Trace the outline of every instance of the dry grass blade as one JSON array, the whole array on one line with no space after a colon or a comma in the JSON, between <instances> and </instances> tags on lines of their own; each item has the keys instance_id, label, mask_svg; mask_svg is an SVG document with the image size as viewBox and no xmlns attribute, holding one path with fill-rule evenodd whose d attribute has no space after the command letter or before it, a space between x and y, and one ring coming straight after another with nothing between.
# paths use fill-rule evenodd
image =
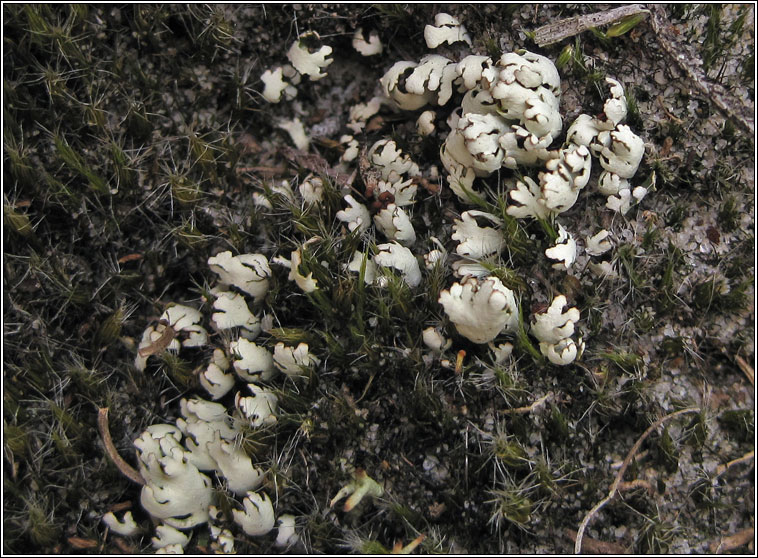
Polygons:
<instances>
[{"instance_id":1,"label":"dry grass blade","mask_svg":"<svg viewBox=\"0 0 758 558\"><path fill-rule=\"evenodd\" d=\"M750 384L754 386L754 370L752 366L748 362L738 355L735 355L735 360L740 368L747 378Z\"/></svg>"},{"instance_id":2,"label":"dry grass blade","mask_svg":"<svg viewBox=\"0 0 758 558\"><path fill-rule=\"evenodd\" d=\"M589 553L598 554L631 554L628 550L619 544L602 541L585 536L583 544L584 549ZM576 541L577 535L577 531L570 529L564 529L564 533L573 541Z\"/></svg>"},{"instance_id":3,"label":"dry grass blade","mask_svg":"<svg viewBox=\"0 0 758 558\"><path fill-rule=\"evenodd\" d=\"M550 400L554 397L554 393L550 392L545 395L537 400L533 403L527 406L520 407L518 408L506 409L499 411L505 414L526 414L536 410L546 404Z\"/></svg>"},{"instance_id":4,"label":"dry grass blade","mask_svg":"<svg viewBox=\"0 0 758 558\"><path fill-rule=\"evenodd\" d=\"M110 433L108 422L108 408L100 408L98 411L98 427L107 453L120 472L130 480L144 486L145 482L140 473L133 468L121 457L113 443Z\"/></svg>"},{"instance_id":5,"label":"dry grass blade","mask_svg":"<svg viewBox=\"0 0 758 558\"><path fill-rule=\"evenodd\" d=\"M741 457L731 461L725 464L719 465L716 470L716 475L717 477L722 475L732 467L736 465L742 464L754 459L754 451L750 451Z\"/></svg>"}]
</instances>

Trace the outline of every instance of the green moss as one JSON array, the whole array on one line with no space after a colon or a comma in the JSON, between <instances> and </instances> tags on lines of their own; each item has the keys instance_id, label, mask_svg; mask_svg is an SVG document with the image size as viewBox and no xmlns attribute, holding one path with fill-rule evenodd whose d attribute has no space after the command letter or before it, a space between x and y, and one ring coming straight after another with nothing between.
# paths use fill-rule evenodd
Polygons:
<instances>
[{"instance_id":1,"label":"green moss","mask_svg":"<svg viewBox=\"0 0 758 558\"><path fill-rule=\"evenodd\" d=\"M738 205L737 198L732 195L728 195L720 205L718 213L718 223L726 233L735 230L738 226L739 220L742 214Z\"/></svg>"},{"instance_id":2,"label":"green moss","mask_svg":"<svg viewBox=\"0 0 758 558\"><path fill-rule=\"evenodd\" d=\"M635 546L638 552L648 554L664 554L668 552L678 530L673 523L666 521L656 515L650 518L646 518Z\"/></svg>"},{"instance_id":3,"label":"green moss","mask_svg":"<svg viewBox=\"0 0 758 558\"><path fill-rule=\"evenodd\" d=\"M3 435L4 443L7 448L13 455L22 456L27 450L29 446L29 437L26 430L23 427L4 423L3 428Z\"/></svg>"},{"instance_id":4,"label":"green moss","mask_svg":"<svg viewBox=\"0 0 758 558\"><path fill-rule=\"evenodd\" d=\"M529 467L530 461L526 452L519 442L510 438L505 435L496 435L492 442L492 449L493 455L509 469L520 469Z\"/></svg>"},{"instance_id":5,"label":"green moss","mask_svg":"<svg viewBox=\"0 0 758 558\"><path fill-rule=\"evenodd\" d=\"M27 501L27 533L32 543L39 548L49 548L59 540L61 528L52 521L52 512L47 509L47 502L43 499L32 498Z\"/></svg>"},{"instance_id":6,"label":"green moss","mask_svg":"<svg viewBox=\"0 0 758 558\"><path fill-rule=\"evenodd\" d=\"M617 248L616 253L619 260L622 264L633 287L640 289L646 286L647 283L644 278L644 274L638 270L637 257L637 250L635 246L631 244L622 244Z\"/></svg>"},{"instance_id":7,"label":"green moss","mask_svg":"<svg viewBox=\"0 0 758 558\"><path fill-rule=\"evenodd\" d=\"M491 517L491 521L499 529L502 523L511 523L521 527L525 527L531 522L533 507L533 502L516 487L505 488L507 489L494 490L490 493L495 497L488 502L495 508Z\"/></svg>"},{"instance_id":8,"label":"green moss","mask_svg":"<svg viewBox=\"0 0 758 558\"><path fill-rule=\"evenodd\" d=\"M601 354L600 356L607 359L615 364L624 372L631 373L635 371L638 367L642 365L642 358L636 354L624 351L616 351L612 352L606 352Z\"/></svg>"},{"instance_id":9,"label":"green moss","mask_svg":"<svg viewBox=\"0 0 758 558\"><path fill-rule=\"evenodd\" d=\"M747 409L728 409L719 414L718 421L722 427L727 430L734 439L741 443L747 443L754 439L755 431L755 423L753 410Z\"/></svg>"},{"instance_id":10,"label":"green moss","mask_svg":"<svg viewBox=\"0 0 758 558\"><path fill-rule=\"evenodd\" d=\"M704 412L701 412L691 420L685 430L684 439L692 446L697 449L702 449L707 439L709 430L707 423L707 418Z\"/></svg>"},{"instance_id":11,"label":"green moss","mask_svg":"<svg viewBox=\"0 0 758 558\"><path fill-rule=\"evenodd\" d=\"M570 434L568 420L565 414L561 412L560 408L552 403L551 405L548 426L548 434L551 440L558 443L563 443L569 439Z\"/></svg>"},{"instance_id":12,"label":"green moss","mask_svg":"<svg viewBox=\"0 0 758 558\"><path fill-rule=\"evenodd\" d=\"M184 390L196 385L197 381L197 377L189 362L182 358L172 351L164 351L160 356L160 360L163 366L164 371L170 380L176 384L180 389Z\"/></svg>"},{"instance_id":13,"label":"green moss","mask_svg":"<svg viewBox=\"0 0 758 558\"><path fill-rule=\"evenodd\" d=\"M746 307L747 299L747 290L753 281L746 281L730 287L728 283L722 278L712 277L699 283L693 288L692 295L692 303L695 308L702 310L726 314L734 312L740 312Z\"/></svg>"},{"instance_id":14,"label":"green moss","mask_svg":"<svg viewBox=\"0 0 758 558\"><path fill-rule=\"evenodd\" d=\"M739 15L727 26L722 22L723 6L719 5L711 5L705 8L708 19L705 36L702 46L703 58L703 69L711 75L715 69L716 79L720 79L724 71L730 49L741 39L749 11L747 6L740 7Z\"/></svg>"},{"instance_id":15,"label":"green moss","mask_svg":"<svg viewBox=\"0 0 758 558\"><path fill-rule=\"evenodd\" d=\"M662 432L657 444L658 456L658 461L670 475L674 473L678 470L680 452L678 450L674 441L670 435L668 428L664 428L663 432Z\"/></svg>"}]
</instances>

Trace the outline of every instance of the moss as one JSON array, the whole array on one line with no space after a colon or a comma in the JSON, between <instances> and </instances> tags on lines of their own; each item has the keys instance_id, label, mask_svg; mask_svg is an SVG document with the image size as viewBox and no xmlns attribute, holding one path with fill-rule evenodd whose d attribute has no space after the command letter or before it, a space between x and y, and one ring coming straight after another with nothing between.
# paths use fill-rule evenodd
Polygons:
<instances>
[{"instance_id":1,"label":"moss","mask_svg":"<svg viewBox=\"0 0 758 558\"><path fill-rule=\"evenodd\" d=\"M737 228L741 214L736 197L732 195L728 195L723 201L719 208L718 215L718 221L724 232L731 232Z\"/></svg>"},{"instance_id":2,"label":"moss","mask_svg":"<svg viewBox=\"0 0 758 558\"><path fill-rule=\"evenodd\" d=\"M492 492L494 498L491 502L494 507L492 522L498 526L502 523L512 523L518 526L526 527L530 521L533 508L533 504L531 500L515 488L498 490Z\"/></svg>"},{"instance_id":3,"label":"moss","mask_svg":"<svg viewBox=\"0 0 758 558\"><path fill-rule=\"evenodd\" d=\"M668 427L664 429L657 444L658 461L670 475L678 471L678 466L680 454L673 439L669 433Z\"/></svg>"},{"instance_id":4,"label":"moss","mask_svg":"<svg viewBox=\"0 0 758 558\"><path fill-rule=\"evenodd\" d=\"M730 434L736 440L742 443L746 443L754 439L755 426L754 413L752 410L744 409L737 409L735 410L729 409L719 414L718 421Z\"/></svg>"}]
</instances>

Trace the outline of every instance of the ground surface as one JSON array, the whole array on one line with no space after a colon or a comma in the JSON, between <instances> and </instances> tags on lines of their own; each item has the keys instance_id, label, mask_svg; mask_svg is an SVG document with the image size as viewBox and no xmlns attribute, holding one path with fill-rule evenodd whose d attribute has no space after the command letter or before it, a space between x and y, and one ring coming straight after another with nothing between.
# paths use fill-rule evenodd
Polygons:
<instances>
[{"instance_id":1,"label":"ground surface","mask_svg":"<svg viewBox=\"0 0 758 558\"><path fill-rule=\"evenodd\" d=\"M511 359L496 367L489 350L458 337L437 301L437 293L455 280L449 267L427 275L421 287L359 288L357 276L341 269L354 248L366 247L334 218L344 204L337 181L318 210L304 211L270 189L286 179L295 191L310 169L281 150L292 142L275 124L279 118L301 117L312 140L310 150L337 169L350 106L379 94L378 79L397 60L417 60L427 52L422 30L434 17L436 6L63 6L4 5L4 553L150 552L151 520L139 507L139 487L126 480L106 457L96 426L97 408L109 407L113 439L122 457L135 465L132 442L147 425L175 420L181 396L203 395L191 371L208 356L199 352L179 360L153 358L144 374L132 366L141 331L173 301L210 311L206 292L216 279L205 262L222 249L284 257L316 235L308 266L324 259L328 272L316 267L323 297L306 296L287 277L287 269L273 264L272 289L256 310L275 325L258 343L307 341L321 362L310 382L271 381L280 394L281 417L254 455L269 472L264 486L279 513L295 514L303 552L369 552L427 535L417 552L561 553L573 550L572 535L588 511L607 494L625 456L649 425L679 409L697 408L654 429L626 473L619 496L592 519L586 537L634 552L693 552L754 550L724 537L747 534L755 522L754 462L751 457L722 470L754 449L754 388L746 374L754 361L754 141L738 111L729 119L665 53L664 42L742 108L754 103L754 7L668 8L657 34L646 20L617 38L588 31L541 50L532 43L530 30L601 6L445 6L467 26L474 44L440 48L449 58L527 48L556 60L568 45L575 50L561 70L564 129L580 112L599 113L605 93L597 86L607 74L622 81L635 104L628 123L646 141L646 156L634 180L640 185L655 172L657 188L623 216L604 207L605 199L590 187L561 221L579 239L604 227L613 233L616 278L595 279L582 254L570 273L553 270L541 254L549 244L537 223L519 222L527 250L509 250L504 262L519 278L524 318L551 293L564 293L580 310L586 352L576 364L555 368L518 343ZM325 80L300 85L297 99L271 106L261 98L263 71L286 62L285 53L299 33L314 29L335 52ZM368 131L357 136L362 147L389 136L416 160L425 177L439 160L440 135L422 140L414 133L417 114L383 109ZM444 185L439 193L420 189L414 213L418 256L433 248L432 235L454 252L450 226L466 207ZM358 466L384 485L385 494L349 513L328 504ZM146 535L127 539L107 532L99 518L113 508L131 508ZM356 27L376 30L385 46L383 54L364 59L349 45ZM454 344L439 358L421 343L422 328L441 325ZM232 524L238 552L274 552L273 536L249 538ZM189 552L210 548L206 528L196 528ZM497 192L509 177L497 173L483 182L485 191ZM438 108L440 134L454 105ZM270 200L271 209L253 203L254 191ZM359 198L364 188L357 177L352 194ZM467 353L455 371L456 354Z\"/></svg>"}]
</instances>

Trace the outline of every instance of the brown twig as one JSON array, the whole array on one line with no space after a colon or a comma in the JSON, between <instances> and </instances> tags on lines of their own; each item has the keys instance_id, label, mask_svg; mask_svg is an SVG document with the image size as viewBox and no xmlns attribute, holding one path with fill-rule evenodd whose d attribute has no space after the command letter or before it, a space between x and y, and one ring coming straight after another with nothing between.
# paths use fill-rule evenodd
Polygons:
<instances>
[{"instance_id":1,"label":"brown twig","mask_svg":"<svg viewBox=\"0 0 758 558\"><path fill-rule=\"evenodd\" d=\"M750 542L754 537L754 528L751 527L738 532L733 535L723 537L717 542L715 541L710 544L710 552L716 554L720 554L740 547Z\"/></svg>"},{"instance_id":2,"label":"brown twig","mask_svg":"<svg viewBox=\"0 0 758 558\"><path fill-rule=\"evenodd\" d=\"M591 509L584 517L579 527L575 541L575 547L574 551L577 555L581 553L583 535L591 519L609 502L614 498L618 491L618 488L629 465L644 441L651 433L663 424L671 419L684 414L699 412L699 408L694 407L680 410L663 417L648 427L636 442L627 455L612 484L608 495Z\"/></svg>"},{"instance_id":3,"label":"brown twig","mask_svg":"<svg viewBox=\"0 0 758 558\"><path fill-rule=\"evenodd\" d=\"M630 554L630 551L616 543L602 541L588 537L584 537L584 549L590 553L599 554ZM564 533L573 541L575 541L577 537L577 531L570 529L564 529Z\"/></svg>"},{"instance_id":4,"label":"brown twig","mask_svg":"<svg viewBox=\"0 0 758 558\"><path fill-rule=\"evenodd\" d=\"M111 540L115 543L124 554L130 555L135 553L135 548L123 539L118 537Z\"/></svg>"},{"instance_id":5,"label":"brown twig","mask_svg":"<svg viewBox=\"0 0 758 558\"><path fill-rule=\"evenodd\" d=\"M108 420L108 414L109 408L98 408L98 426L105 448L107 454L122 474L132 481L141 485L145 484L143 477L120 456L112 440L109 429Z\"/></svg>"}]
</instances>

